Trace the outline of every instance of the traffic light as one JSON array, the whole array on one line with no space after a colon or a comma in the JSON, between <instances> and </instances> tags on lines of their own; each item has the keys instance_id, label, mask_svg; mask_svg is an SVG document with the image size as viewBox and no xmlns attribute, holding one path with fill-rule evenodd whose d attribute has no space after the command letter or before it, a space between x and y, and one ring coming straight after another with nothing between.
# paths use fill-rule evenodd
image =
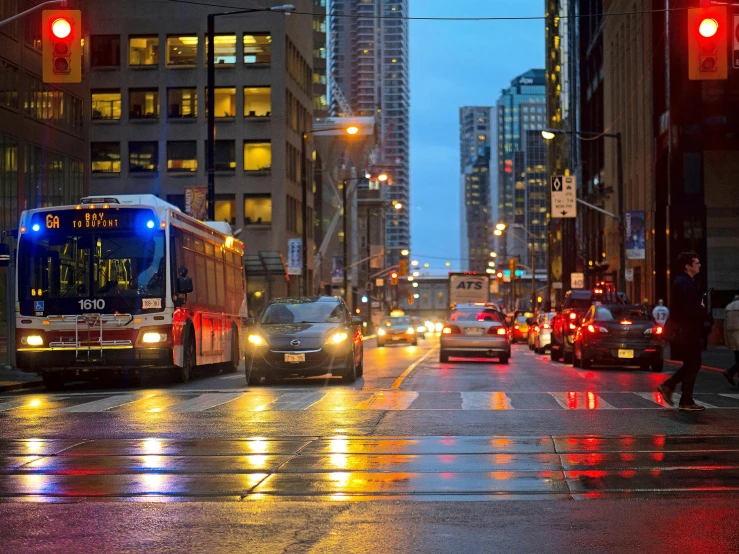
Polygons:
<instances>
[{"instance_id":1,"label":"traffic light","mask_svg":"<svg viewBox=\"0 0 739 554\"><path fill-rule=\"evenodd\" d=\"M509 269L511 273L512 276L514 276L516 272L516 259L514 258L510 258L509 261Z\"/></svg>"},{"instance_id":2,"label":"traffic light","mask_svg":"<svg viewBox=\"0 0 739 554\"><path fill-rule=\"evenodd\" d=\"M390 274L391 280L391 285L396 286L394 285L398 285L398 272L394 271Z\"/></svg>"},{"instance_id":3,"label":"traffic light","mask_svg":"<svg viewBox=\"0 0 739 554\"><path fill-rule=\"evenodd\" d=\"M502 283L504 275L502 271L498 271L496 274L496 277L500 283L501 281Z\"/></svg>"},{"instance_id":4,"label":"traffic light","mask_svg":"<svg viewBox=\"0 0 739 554\"><path fill-rule=\"evenodd\" d=\"M726 6L714 6L710 7L688 9L689 80L723 80L728 78L728 33L729 29Z\"/></svg>"},{"instance_id":5,"label":"traffic light","mask_svg":"<svg viewBox=\"0 0 739 554\"><path fill-rule=\"evenodd\" d=\"M42 15L42 54L43 82L48 83L80 83L82 74L81 37L81 12L77 10L43 10Z\"/></svg>"},{"instance_id":6,"label":"traffic light","mask_svg":"<svg viewBox=\"0 0 739 554\"><path fill-rule=\"evenodd\" d=\"M409 305L413 305L414 303L414 295L412 292L408 294L408 303Z\"/></svg>"},{"instance_id":7,"label":"traffic light","mask_svg":"<svg viewBox=\"0 0 739 554\"><path fill-rule=\"evenodd\" d=\"M408 260L406 259L400 259L398 263L398 273L400 277L406 277L408 274Z\"/></svg>"}]
</instances>

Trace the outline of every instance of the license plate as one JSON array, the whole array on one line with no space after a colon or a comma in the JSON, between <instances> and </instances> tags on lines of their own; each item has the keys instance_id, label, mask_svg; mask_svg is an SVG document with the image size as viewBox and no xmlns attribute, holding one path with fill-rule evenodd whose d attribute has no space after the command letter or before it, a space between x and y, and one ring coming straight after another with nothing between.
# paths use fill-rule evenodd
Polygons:
<instances>
[{"instance_id":1,"label":"license plate","mask_svg":"<svg viewBox=\"0 0 739 554\"><path fill-rule=\"evenodd\" d=\"M469 335L474 335L479 336L483 335L483 331L485 331L481 328L470 328L466 329L466 334Z\"/></svg>"},{"instance_id":2,"label":"license plate","mask_svg":"<svg viewBox=\"0 0 739 554\"><path fill-rule=\"evenodd\" d=\"M634 350L630 350L620 349L618 351L618 357L620 358L629 359L633 359L634 357Z\"/></svg>"},{"instance_id":3,"label":"license plate","mask_svg":"<svg viewBox=\"0 0 739 554\"><path fill-rule=\"evenodd\" d=\"M285 362L294 363L305 362L305 354L300 353L302 354L285 354Z\"/></svg>"}]
</instances>

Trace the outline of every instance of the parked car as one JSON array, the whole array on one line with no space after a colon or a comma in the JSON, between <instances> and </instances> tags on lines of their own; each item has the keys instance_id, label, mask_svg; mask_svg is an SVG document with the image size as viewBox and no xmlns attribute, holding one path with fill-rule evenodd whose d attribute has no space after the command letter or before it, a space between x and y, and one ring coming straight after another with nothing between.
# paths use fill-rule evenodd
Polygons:
<instances>
[{"instance_id":1,"label":"parked car","mask_svg":"<svg viewBox=\"0 0 739 554\"><path fill-rule=\"evenodd\" d=\"M443 329L440 339L440 362L447 362L451 356L458 357L497 357L501 363L507 364L511 355L511 343L510 334L505 324L505 318L497 309L473 305L471 306L459 306L453 311Z\"/></svg>"},{"instance_id":2,"label":"parked car","mask_svg":"<svg viewBox=\"0 0 739 554\"><path fill-rule=\"evenodd\" d=\"M557 312L548 312L546 313L541 313L535 327L534 345L533 346L534 351L539 354L543 354L546 348L551 346L552 326L551 324Z\"/></svg>"},{"instance_id":3,"label":"parked car","mask_svg":"<svg viewBox=\"0 0 739 554\"><path fill-rule=\"evenodd\" d=\"M587 312L575 334L573 363L575 367L589 368L593 365L604 364L623 366L638 365L645 370L650 368L657 373L663 371L663 344L660 338L662 327L655 323L646 307L638 305L611 304L607 305L595 304Z\"/></svg>"},{"instance_id":4,"label":"parked car","mask_svg":"<svg viewBox=\"0 0 739 554\"><path fill-rule=\"evenodd\" d=\"M382 320L377 332L377 347L383 347L388 343L392 343L403 342L407 344L416 345L418 338L415 327L412 320L409 316L400 316L398 317L389 317Z\"/></svg>"},{"instance_id":5,"label":"parked car","mask_svg":"<svg viewBox=\"0 0 739 554\"><path fill-rule=\"evenodd\" d=\"M246 343L246 372L248 385L258 384L263 378L269 382L292 376L315 376L330 373L335 376L341 376L344 382L350 383L363 374L363 341L361 328L362 318L352 317L342 298L324 296L317 297L283 298L270 301L256 324L250 328Z\"/></svg>"}]
</instances>

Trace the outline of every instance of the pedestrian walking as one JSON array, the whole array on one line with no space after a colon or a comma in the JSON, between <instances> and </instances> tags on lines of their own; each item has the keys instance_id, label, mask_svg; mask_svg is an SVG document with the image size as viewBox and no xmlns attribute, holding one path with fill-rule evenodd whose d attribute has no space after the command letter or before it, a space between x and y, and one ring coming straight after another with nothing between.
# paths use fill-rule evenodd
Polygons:
<instances>
[{"instance_id":1,"label":"pedestrian walking","mask_svg":"<svg viewBox=\"0 0 739 554\"><path fill-rule=\"evenodd\" d=\"M677 261L679 270L671 289L671 312L665 327L666 332L672 334L674 329L674 338L671 338L671 354L684 363L673 376L657 387L668 405L673 406L672 394L678 384L681 384L681 396L678 408L683 411L701 411L705 407L695 404L693 397L694 385L702 363L702 330L706 313L693 277L699 273L701 265L698 254L692 250L680 254Z\"/></svg>"},{"instance_id":2,"label":"pedestrian walking","mask_svg":"<svg viewBox=\"0 0 739 554\"><path fill-rule=\"evenodd\" d=\"M734 377L739 371L739 295L736 295L731 303L727 305L725 309L724 332L725 344L731 350L733 350L735 362L733 366L723 373L727 380L735 386Z\"/></svg>"},{"instance_id":3,"label":"pedestrian walking","mask_svg":"<svg viewBox=\"0 0 739 554\"><path fill-rule=\"evenodd\" d=\"M657 305L652 312L653 317L656 323L663 327L664 327L669 315L669 310L664 304L663 299L659 299Z\"/></svg>"}]
</instances>

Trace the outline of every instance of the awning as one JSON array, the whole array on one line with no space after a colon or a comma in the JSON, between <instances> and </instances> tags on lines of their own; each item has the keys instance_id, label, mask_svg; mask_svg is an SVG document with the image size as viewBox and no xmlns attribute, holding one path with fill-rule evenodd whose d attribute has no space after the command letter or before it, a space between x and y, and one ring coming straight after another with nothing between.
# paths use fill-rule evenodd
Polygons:
<instances>
[{"instance_id":1,"label":"awning","mask_svg":"<svg viewBox=\"0 0 739 554\"><path fill-rule=\"evenodd\" d=\"M285 275L286 280L289 280L287 269L283 256L280 252L272 251L261 251L257 254L244 254L244 266L246 277L257 276Z\"/></svg>"}]
</instances>

